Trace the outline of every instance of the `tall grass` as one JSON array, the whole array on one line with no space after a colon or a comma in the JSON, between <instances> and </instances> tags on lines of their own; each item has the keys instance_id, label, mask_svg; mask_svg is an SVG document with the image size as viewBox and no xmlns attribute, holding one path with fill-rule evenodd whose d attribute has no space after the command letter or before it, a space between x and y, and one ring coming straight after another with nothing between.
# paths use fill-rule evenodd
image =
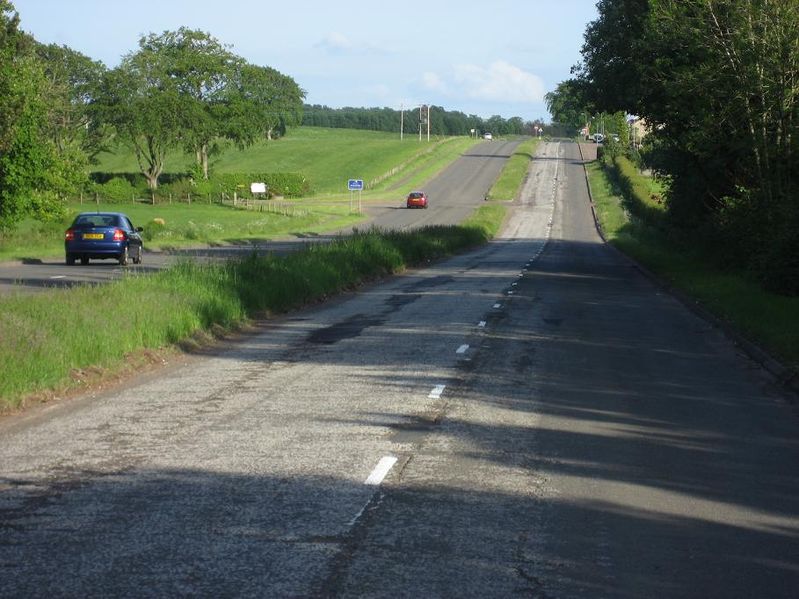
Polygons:
<instances>
[{"instance_id":1,"label":"tall grass","mask_svg":"<svg viewBox=\"0 0 799 599\"><path fill-rule=\"evenodd\" d=\"M31 296L0 296L0 409L16 407L32 394L62 391L82 384L85 368L117 369L131 353L183 342L199 332L219 327L230 328L259 315L284 312L352 287L366 280L399 272L405 268L472 247L489 239L500 225L505 214L501 206L485 206L463 226L442 226L407 232L370 231L346 237L326 245L317 245L284 257L255 255L222 264L202 264L190 261L182 262L168 270L146 276L128 275L124 280L98 286L44 292Z\"/></svg>"},{"instance_id":2,"label":"tall grass","mask_svg":"<svg viewBox=\"0 0 799 599\"><path fill-rule=\"evenodd\" d=\"M699 301L702 305L750 339L759 344L795 371L799 370L799 298L778 295L764 290L743 271L722 271L717 268L715 260L699 251L686 249L676 241L680 237L666 230L661 207L652 197L652 188L649 178L632 169L619 170L596 162L588 165L589 179L598 219L607 240L632 257L668 283Z\"/></svg>"}]
</instances>

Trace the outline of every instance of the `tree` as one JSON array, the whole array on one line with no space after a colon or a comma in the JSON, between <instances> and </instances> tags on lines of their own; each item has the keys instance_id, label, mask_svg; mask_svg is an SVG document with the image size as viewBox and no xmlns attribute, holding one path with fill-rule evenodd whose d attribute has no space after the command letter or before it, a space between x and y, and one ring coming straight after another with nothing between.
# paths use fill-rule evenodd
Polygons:
<instances>
[{"instance_id":1,"label":"tree","mask_svg":"<svg viewBox=\"0 0 799 599\"><path fill-rule=\"evenodd\" d=\"M718 254L731 262L748 264L768 284L786 292L799 294L799 171L796 130L799 111L799 3L778 0L603 0L598 3L599 18L587 27L582 64L576 69L591 101L605 111L625 110L643 117L651 128L652 164L671 181L666 203L673 221L683 229L694 228L712 236L724 250Z\"/></svg>"},{"instance_id":2,"label":"tree","mask_svg":"<svg viewBox=\"0 0 799 599\"><path fill-rule=\"evenodd\" d=\"M163 171L167 150L178 147L181 141L185 119L182 112L185 106L173 83L150 54L128 54L119 67L108 72L104 78L102 86L94 105L95 112L102 121L113 126L120 135L132 144L140 170L146 179L151 190L157 189L159 177Z\"/></svg>"},{"instance_id":3,"label":"tree","mask_svg":"<svg viewBox=\"0 0 799 599\"><path fill-rule=\"evenodd\" d=\"M102 78L107 69L103 64L67 47L54 44L46 45L36 43L36 53L42 63L47 83L48 111L48 134L60 153L65 154L72 150L83 153L89 161L104 148L104 133L102 128L91 115L91 104L99 89Z\"/></svg>"},{"instance_id":4,"label":"tree","mask_svg":"<svg viewBox=\"0 0 799 599\"><path fill-rule=\"evenodd\" d=\"M239 64L224 95L225 108L223 125L220 133L242 147L247 147L259 139L271 139L277 134L283 135L288 127L300 125L302 118L305 93L293 79L271 68L243 63Z\"/></svg>"},{"instance_id":5,"label":"tree","mask_svg":"<svg viewBox=\"0 0 799 599\"><path fill-rule=\"evenodd\" d=\"M47 112L44 94L46 88L43 73L33 50L33 40L18 29L19 18L12 4L6 0L0 0L0 230L9 228L26 215L45 217L61 211L58 194L62 189L61 175L68 171L58 159L55 149L46 137Z\"/></svg>"},{"instance_id":6,"label":"tree","mask_svg":"<svg viewBox=\"0 0 799 599\"><path fill-rule=\"evenodd\" d=\"M554 91L545 94L545 102L554 122L558 123L573 133L579 130L587 120L587 115L592 111L585 95L582 83L575 79L569 79L559 84Z\"/></svg>"},{"instance_id":7,"label":"tree","mask_svg":"<svg viewBox=\"0 0 799 599\"><path fill-rule=\"evenodd\" d=\"M221 120L223 97L230 85L236 69L242 60L209 33L182 27L176 31L166 31L159 35L149 34L140 40L136 61L150 65L151 71L158 71L161 85L166 85L174 90L180 105L181 129L181 140L185 148L196 155L197 162L202 171L204 178L208 179L208 157L210 144L221 134L223 127Z\"/></svg>"}]
</instances>

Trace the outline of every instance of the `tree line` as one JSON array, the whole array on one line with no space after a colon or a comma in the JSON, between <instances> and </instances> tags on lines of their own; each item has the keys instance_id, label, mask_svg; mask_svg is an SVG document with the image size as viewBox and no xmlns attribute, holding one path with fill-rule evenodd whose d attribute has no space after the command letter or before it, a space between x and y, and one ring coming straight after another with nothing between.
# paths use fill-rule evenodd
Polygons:
<instances>
[{"instance_id":1,"label":"tree line","mask_svg":"<svg viewBox=\"0 0 799 599\"><path fill-rule=\"evenodd\" d=\"M643 118L649 130L644 156L648 164L669 183L666 201L669 219L682 242L713 252L722 266L745 267L769 288L785 294L799 295L799 66L799 3L779 0L599 0L598 18L586 27L581 63L573 69L573 77L561 83L551 96L554 119L578 123L582 113L623 111Z\"/></svg>"},{"instance_id":2,"label":"tree line","mask_svg":"<svg viewBox=\"0 0 799 599\"><path fill-rule=\"evenodd\" d=\"M285 134L288 127L300 125L305 93L293 79L272 68L249 63L208 33L186 28L141 36L137 50L125 55L114 70L66 46L41 44L21 29L19 16L10 0L0 0L0 232L29 215L44 218L62 212L64 197L75 194L88 180L88 167L102 151L120 142L132 146L141 172L151 189L156 190L169 149L181 148L197 157L194 177L207 180L209 159L225 139L244 149L257 141Z\"/></svg>"},{"instance_id":3,"label":"tree line","mask_svg":"<svg viewBox=\"0 0 799 599\"><path fill-rule=\"evenodd\" d=\"M411 107L407 109L354 107L334 108L318 104L312 105L305 104L303 111L303 124L311 126L356 129L399 133L401 127L405 135L419 134L420 126L424 136L427 132L427 115L429 114L431 135L444 136L480 135L489 132L495 135L534 135L534 126L544 127L543 121L525 121L520 117L504 118L498 115L485 118L456 111L449 111L442 107L432 105L421 110L419 106Z\"/></svg>"}]
</instances>

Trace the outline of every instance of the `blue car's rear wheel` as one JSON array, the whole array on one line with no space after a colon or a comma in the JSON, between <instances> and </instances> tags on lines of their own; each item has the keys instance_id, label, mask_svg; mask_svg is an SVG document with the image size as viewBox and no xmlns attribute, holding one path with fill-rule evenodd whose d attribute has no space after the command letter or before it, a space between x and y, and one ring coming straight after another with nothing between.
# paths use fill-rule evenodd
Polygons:
<instances>
[{"instance_id":1,"label":"blue car's rear wheel","mask_svg":"<svg viewBox=\"0 0 799 599\"><path fill-rule=\"evenodd\" d=\"M129 261L129 256L128 247L124 247L122 252L119 256L118 260L120 265L123 266L127 266Z\"/></svg>"}]
</instances>

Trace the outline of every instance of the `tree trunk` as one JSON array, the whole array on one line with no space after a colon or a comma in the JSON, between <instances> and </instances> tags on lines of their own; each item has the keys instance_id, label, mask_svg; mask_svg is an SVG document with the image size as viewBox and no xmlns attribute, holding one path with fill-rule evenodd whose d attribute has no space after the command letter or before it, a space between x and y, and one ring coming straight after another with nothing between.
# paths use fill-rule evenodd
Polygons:
<instances>
[{"instance_id":1,"label":"tree trunk","mask_svg":"<svg viewBox=\"0 0 799 599\"><path fill-rule=\"evenodd\" d=\"M208 147L208 143L202 142L196 151L196 159L197 163L201 168L203 175L204 180L209 180L209 168Z\"/></svg>"}]
</instances>

